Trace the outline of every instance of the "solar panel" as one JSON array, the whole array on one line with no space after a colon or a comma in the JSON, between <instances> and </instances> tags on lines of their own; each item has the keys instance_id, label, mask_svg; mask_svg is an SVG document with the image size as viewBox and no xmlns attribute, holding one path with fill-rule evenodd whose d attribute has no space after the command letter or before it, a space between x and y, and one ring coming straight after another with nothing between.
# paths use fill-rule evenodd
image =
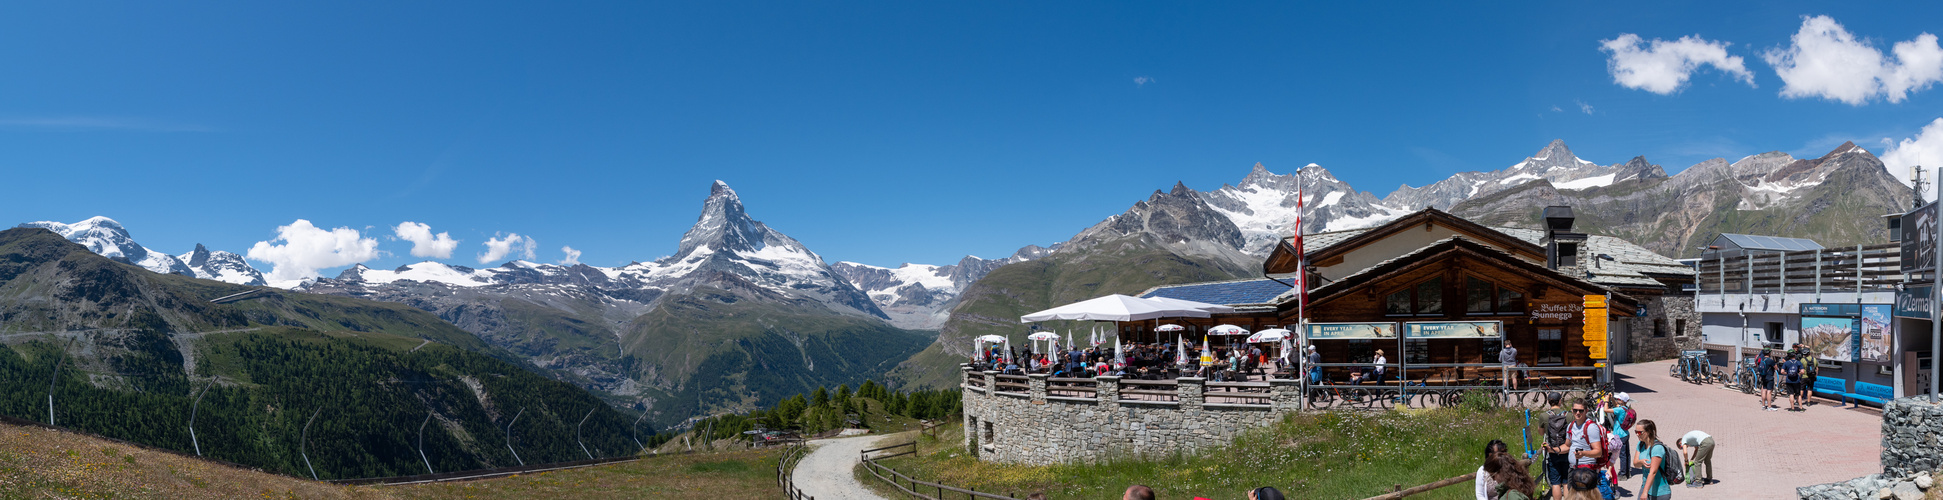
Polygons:
<instances>
[{"instance_id":1,"label":"solar panel","mask_svg":"<svg viewBox=\"0 0 1943 500\"><path fill-rule=\"evenodd\" d=\"M1808 239L1780 237L1759 235L1721 234L1722 237L1745 250L1792 251L1817 250L1825 248L1818 243Z\"/></svg>"},{"instance_id":2,"label":"solar panel","mask_svg":"<svg viewBox=\"0 0 1943 500\"><path fill-rule=\"evenodd\" d=\"M1265 279L1233 282L1182 285L1162 288L1142 297L1163 297L1224 305L1249 304L1262 304L1289 290L1290 286L1271 280Z\"/></svg>"}]
</instances>

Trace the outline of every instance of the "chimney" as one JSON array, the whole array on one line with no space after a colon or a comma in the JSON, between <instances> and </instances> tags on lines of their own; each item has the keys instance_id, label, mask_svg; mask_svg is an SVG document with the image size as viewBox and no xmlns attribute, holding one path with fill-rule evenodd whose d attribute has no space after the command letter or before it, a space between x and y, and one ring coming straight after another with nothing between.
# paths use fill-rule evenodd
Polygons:
<instances>
[{"instance_id":1,"label":"chimney","mask_svg":"<svg viewBox=\"0 0 1943 500\"><path fill-rule=\"evenodd\" d=\"M1546 227L1544 242L1547 252L1547 267L1576 276L1583 276L1582 256L1587 238L1586 234L1570 232L1576 219L1570 206L1548 206L1541 211Z\"/></svg>"}]
</instances>

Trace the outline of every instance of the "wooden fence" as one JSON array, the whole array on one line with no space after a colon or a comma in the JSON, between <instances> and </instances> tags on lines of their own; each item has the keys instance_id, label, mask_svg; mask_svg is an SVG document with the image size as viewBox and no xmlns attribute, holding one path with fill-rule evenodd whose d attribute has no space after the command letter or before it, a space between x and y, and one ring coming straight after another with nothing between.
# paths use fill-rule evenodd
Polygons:
<instances>
[{"instance_id":1,"label":"wooden fence","mask_svg":"<svg viewBox=\"0 0 1943 500\"><path fill-rule=\"evenodd\" d=\"M1697 263L1697 279L1700 293L1807 293L1858 292L1892 290L1905 279L1900 267L1900 249L1896 243L1793 252L1716 252L1703 256Z\"/></svg>"}]
</instances>

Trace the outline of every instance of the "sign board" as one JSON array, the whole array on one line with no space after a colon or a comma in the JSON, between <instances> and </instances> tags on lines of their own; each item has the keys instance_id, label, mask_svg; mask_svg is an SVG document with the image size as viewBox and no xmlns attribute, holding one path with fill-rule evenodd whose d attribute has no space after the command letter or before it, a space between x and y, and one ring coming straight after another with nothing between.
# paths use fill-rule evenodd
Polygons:
<instances>
[{"instance_id":1,"label":"sign board","mask_svg":"<svg viewBox=\"0 0 1943 500\"><path fill-rule=\"evenodd\" d=\"M1860 305L1852 303L1835 303L1829 304L1811 303L1809 304L1801 304L1799 311L1802 316L1819 316L1852 317L1860 315Z\"/></svg>"},{"instance_id":2,"label":"sign board","mask_svg":"<svg viewBox=\"0 0 1943 500\"><path fill-rule=\"evenodd\" d=\"M1900 244L1901 273L1911 273L1925 271L1934 267L1938 243L1937 239L1938 221L1938 204L1934 202L1907 213L1903 216L1901 227L1903 232Z\"/></svg>"},{"instance_id":3,"label":"sign board","mask_svg":"<svg viewBox=\"0 0 1943 500\"><path fill-rule=\"evenodd\" d=\"M1897 292L1892 316L1899 317L1921 319L1930 319L1933 306L1932 287L1925 286L1921 287L1907 287Z\"/></svg>"},{"instance_id":4,"label":"sign board","mask_svg":"<svg viewBox=\"0 0 1943 500\"><path fill-rule=\"evenodd\" d=\"M1862 306L1860 322L1860 349L1857 359L1862 362L1887 364L1891 363L1891 351L1893 347L1893 321L1891 317L1891 305L1870 304Z\"/></svg>"},{"instance_id":5,"label":"sign board","mask_svg":"<svg viewBox=\"0 0 1943 500\"><path fill-rule=\"evenodd\" d=\"M1608 310L1605 295L1584 295L1584 324L1583 333L1584 343L1589 349L1590 358L1596 360L1606 359Z\"/></svg>"},{"instance_id":6,"label":"sign board","mask_svg":"<svg viewBox=\"0 0 1943 500\"><path fill-rule=\"evenodd\" d=\"M1397 324L1390 322L1376 322L1372 323L1310 323L1306 324L1305 338L1310 340L1349 339L1395 339L1397 335Z\"/></svg>"},{"instance_id":7,"label":"sign board","mask_svg":"<svg viewBox=\"0 0 1943 500\"><path fill-rule=\"evenodd\" d=\"M1420 339L1501 338L1503 334L1502 321L1473 321L1471 322L1413 322L1404 324L1405 337L1409 339Z\"/></svg>"},{"instance_id":8,"label":"sign board","mask_svg":"<svg viewBox=\"0 0 1943 500\"><path fill-rule=\"evenodd\" d=\"M1801 320L1800 341L1821 360L1848 362L1854 362L1859 351L1860 335L1860 319L1852 317L1817 317L1803 316Z\"/></svg>"}]
</instances>

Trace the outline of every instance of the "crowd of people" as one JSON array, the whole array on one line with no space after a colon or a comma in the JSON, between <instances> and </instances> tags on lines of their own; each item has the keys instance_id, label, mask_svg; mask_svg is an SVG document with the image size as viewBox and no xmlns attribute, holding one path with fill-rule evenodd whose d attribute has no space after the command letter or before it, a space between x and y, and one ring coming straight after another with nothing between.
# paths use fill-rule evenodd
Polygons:
<instances>
[{"instance_id":1,"label":"crowd of people","mask_svg":"<svg viewBox=\"0 0 1943 500\"><path fill-rule=\"evenodd\" d=\"M1759 389L1762 408L1767 411L1778 411L1783 409L1774 402L1777 396L1785 394L1789 400L1789 406L1786 410L1799 412L1814 404L1812 393L1818 370L1813 353L1805 345L1798 343L1778 355L1770 349L1763 349L1751 363Z\"/></svg>"},{"instance_id":2,"label":"crowd of people","mask_svg":"<svg viewBox=\"0 0 1943 500\"><path fill-rule=\"evenodd\" d=\"M1641 418L1632 405L1632 396L1622 392L1600 400L1572 400L1568 411L1559 393L1546 393L1549 410L1545 415L1541 467L1551 488L1551 499L1615 499L1623 489L1618 485L1639 476L1638 497L1644 500L1671 499L1674 484L1683 483L1689 488L1702 488L1714 481L1712 461L1715 445L1713 438L1703 431L1692 430L1671 443L1664 441L1655 421ZM1485 461L1478 477L1478 500L1536 498L1531 490L1506 497L1521 483L1512 478L1500 479L1502 464L1493 465L1504 453L1503 442L1494 441L1486 446ZM1516 466L1512 477L1526 469Z\"/></svg>"},{"instance_id":3,"label":"crowd of people","mask_svg":"<svg viewBox=\"0 0 1943 500\"><path fill-rule=\"evenodd\" d=\"M1190 340L1179 346L1172 343L1131 343L1122 345L1121 362L1116 362L1113 346L1107 345L1034 353L1009 352L1004 348L995 345L973 355L971 361L974 368L981 371L988 370L1017 375L1043 373L1056 377L1087 378L1110 375L1142 380L1159 380L1183 377L1203 377L1215 382L1259 380L1272 376L1287 378L1297 371L1299 360L1287 361L1257 345L1243 344L1208 348L1211 362L1203 363L1200 356L1201 348ZM1185 350L1187 355L1181 357L1180 350Z\"/></svg>"}]
</instances>

